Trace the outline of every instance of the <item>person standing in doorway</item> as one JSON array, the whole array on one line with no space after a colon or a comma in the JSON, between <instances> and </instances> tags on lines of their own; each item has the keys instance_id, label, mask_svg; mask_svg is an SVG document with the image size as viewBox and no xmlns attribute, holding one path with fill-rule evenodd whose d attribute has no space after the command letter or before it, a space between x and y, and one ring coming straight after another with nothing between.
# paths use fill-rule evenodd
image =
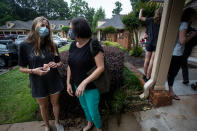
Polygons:
<instances>
[{"instance_id":1,"label":"person standing in doorway","mask_svg":"<svg viewBox=\"0 0 197 131\"><path fill-rule=\"evenodd\" d=\"M189 83L189 79L188 64L188 58L191 54L193 47L197 45L197 36L193 37L185 46L185 47L183 55L183 61L181 66L183 78L183 84L187 84ZM194 28L190 26L192 24L190 23L188 30L187 35L190 35L190 33L194 32L192 31L197 32L197 30Z\"/></svg>"},{"instance_id":2,"label":"person standing in doorway","mask_svg":"<svg viewBox=\"0 0 197 131\"><path fill-rule=\"evenodd\" d=\"M183 12L180 25L179 28L175 45L173 52L171 61L168 73L167 80L168 80L169 92L175 100L180 100L180 98L174 93L173 88L173 84L176 76L182 64L183 58L183 54L185 46L185 44L189 42L193 37L197 36L197 32L192 31L189 35L187 33L189 25L189 21L190 22L192 17L195 12L195 10L191 8L186 8Z\"/></svg>"}]
</instances>

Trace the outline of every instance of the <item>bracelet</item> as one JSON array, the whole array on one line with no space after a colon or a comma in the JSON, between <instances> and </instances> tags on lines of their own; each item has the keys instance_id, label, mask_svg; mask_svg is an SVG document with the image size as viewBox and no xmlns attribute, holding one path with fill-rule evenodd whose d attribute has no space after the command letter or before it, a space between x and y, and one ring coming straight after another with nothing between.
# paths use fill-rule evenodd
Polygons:
<instances>
[{"instance_id":1,"label":"bracelet","mask_svg":"<svg viewBox=\"0 0 197 131\"><path fill-rule=\"evenodd\" d=\"M33 74L33 70L32 68L30 73Z\"/></svg>"}]
</instances>

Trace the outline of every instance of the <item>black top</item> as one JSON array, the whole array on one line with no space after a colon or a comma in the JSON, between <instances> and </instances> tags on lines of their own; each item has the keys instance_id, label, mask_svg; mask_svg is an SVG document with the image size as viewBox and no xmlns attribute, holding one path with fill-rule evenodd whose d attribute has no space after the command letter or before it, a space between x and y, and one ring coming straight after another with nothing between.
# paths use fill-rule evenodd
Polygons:
<instances>
[{"instance_id":1,"label":"black top","mask_svg":"<svg viewBox=\"0 0 197 131\"><path fill-rule=\"evenodd\" d=\"M54 54L52 53L47 52L44 48L41 48L42 52L43 55L39 56L35 56L33 44L27 43L25 42L21 44L19 48L19 58L18 62L19 66L26 67L28 66L31 70L32 69L39 67L43 67L44 64L48 64L49 62L53 61L57 63L60 62L60 56L59 58L58 48L57 50L58 56L54 56ZM43 89L48 90L48 94L43 94L44 95L49 95L51 91L52 92L56 91L57 89L60 91L64 88L59 74L57 68L51 68L49 72L45 75L41 76L33 74L30 74L29 76L30 80L30 84L32 88L37 89ZM38 96L41 96L42 94L39 94L41 90L32 95L36 97ZM45 88L46 87L48 88Z\"/></svg>"},{"instance_id":2,"label":"black top","mask_svg":"<svg viewBox=\"0 0 197 131\"><path fill-rule=\"evenodd\" d=\"M39 67L43 67L44 64L48 64L51 61L55 61L56 63L60 62L60 58L59 55L58 50L56 47L58 55L59 56L55 56L51 53L49 53L43 48L41 48L43 55L41 56L35 56L33 46L33 44L27 43L26 44L25 42L21 44L19 48L19 66L25 67L29 66L30 70L31 69Z\"/></svg>"},{"instance_id":3,"label":"black top","mask_svg":"<svg viewBox=\"0 0 197 131\"><path fill-rule=\"evenodd\" d=\"M90 48L90 42L91 40L89 40L89 42L83 46L84 47L79 48L76 46L76 42L73 42L70 47L69 52L68 64L71 70L71 76L72 80L77 87L82 81L88 77L87 72L91 70L92 68L96 66L96 64L94 58L100 51L103 52L103 50L101 46L97 40L92 40L92 41L93 54L91 53ZM95 88L95 84L94 86L93 83L89 83L86 88L86 89L90 89Z\"/></svg>"},{"instance_id":4,"label":"black top","mask_svg":"<svg viewBox=\"0 0 197 131\"><path fill-rule=\"evenodd\" d=\"M151 44L152 46L156 46L159 32L160 24L158 24L154 23L154 19L152 17L150 18L146 18L146 21L145 21L147 28L147 32L148 36L147 40L147 44Z\"/></svg>"}]
</instances>

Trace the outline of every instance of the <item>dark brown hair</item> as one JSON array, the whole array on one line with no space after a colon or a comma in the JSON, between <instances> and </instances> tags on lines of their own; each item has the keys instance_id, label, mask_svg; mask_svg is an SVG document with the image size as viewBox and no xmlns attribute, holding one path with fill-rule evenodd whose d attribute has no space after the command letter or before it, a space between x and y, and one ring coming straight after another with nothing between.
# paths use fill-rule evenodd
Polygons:
<instances>
[{"instance_id":1,"label":"dark brown hair","mask_svg":"<svg viewBox=\"0 0 197 131\"><path fill-rule=\"evenodd\" d=\"M191 18L195 12L195 10L194 9L189 7L189 8L184 9L181 19L182 22L188 22Z\"/></svg>"},{"instance_id":2,"label":"dark brown hair","mask_svg":"<svg viewBox=\"0 0 197 131\"><path fill-rule=\"evenodd\" d=\"M90 26L86 19L81 17L76 18L72 19L71 23L73 27L73 31L75 35L75 37L84 38L90 38L92 35L91 27Z\"/></svg>"}]
</instances>

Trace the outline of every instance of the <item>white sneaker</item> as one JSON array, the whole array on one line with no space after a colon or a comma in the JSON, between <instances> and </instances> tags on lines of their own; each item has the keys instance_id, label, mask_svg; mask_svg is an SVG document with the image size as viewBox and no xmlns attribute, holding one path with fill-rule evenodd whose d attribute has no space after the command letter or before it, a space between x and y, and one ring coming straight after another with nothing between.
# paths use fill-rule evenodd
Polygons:
<instances>
[{"instance_id":1,"label":"white sneaker","mask_svg":"<svg viewBox=\"0 0 197 131\"><path fill-rule=\"evenodd\" d=\"M64 131L64 127L60 124L56 124L55 126L56 126L57 131Z\"/></svg>"}]
</instances>

